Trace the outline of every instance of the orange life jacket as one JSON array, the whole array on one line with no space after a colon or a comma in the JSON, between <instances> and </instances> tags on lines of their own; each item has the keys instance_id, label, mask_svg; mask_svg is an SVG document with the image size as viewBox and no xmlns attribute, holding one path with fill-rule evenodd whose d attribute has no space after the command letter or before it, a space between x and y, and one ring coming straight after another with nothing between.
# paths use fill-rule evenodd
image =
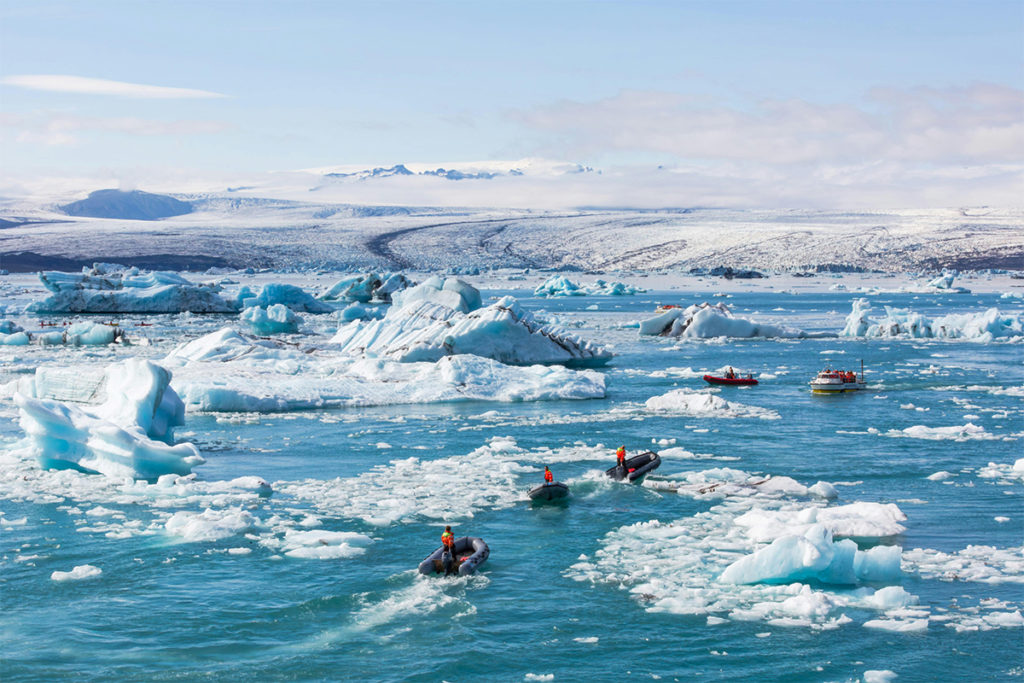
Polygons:
<instances>
[{"instance_id":1,"label":"orange life jacket","mask_svg":"<svg viewBox=\"0 0 1024 683\"><path fill-rule=\"evenodd\" d=\"M450 532L444 532L442 535L442 544L445 546L454 546L454 534Z\"/></svg>"},{"instance_id":2,"label":"orange life jacket","mask_svg":"<svg viewBox=\"0 0 1024 683\"><path fill-rule=\"evenodd\" d=\"M549 471L551 470L546 470L544 474L544 478L546 482L553 482L553 474Z\"/></svg>"}]
</instances>

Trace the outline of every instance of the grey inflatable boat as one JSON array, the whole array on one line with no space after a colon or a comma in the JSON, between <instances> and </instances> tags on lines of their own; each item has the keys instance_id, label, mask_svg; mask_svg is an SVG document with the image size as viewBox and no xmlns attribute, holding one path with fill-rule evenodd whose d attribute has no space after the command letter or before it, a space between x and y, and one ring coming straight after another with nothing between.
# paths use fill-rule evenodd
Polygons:
<instances>
[{"instance_id":1,"label":"grey inflatable boat","mask_svg":"<svg viewBox=\"0 0 1024 683\"><path fill-rule=\"evenodd\" d=\"M627 480L630 482L636 482L650 472L656 469L660 466L661 462L660 456L652 450L639 455L626 459L624 466L617 465L606 470L606 475L616 480Z\"/></svg>"},{"instance_id":2,"label":"grey inflatable boat","mask_svg":"<svg viewBox=\"0 0 1024 683\"><path fill-rule=\"evenodd\" d=\"M566 484L559 482L553 482L539 485L530 490L528 494L532 501L539 503L565 499L569 493L569 488Z\"/></svg>"},{"instance_id":3,"label":"grey inflatable boat","mask_svg":"<svg viewBox=\"0 0 1024 683\"><path fill-rule=\"evenodd\" d=\"M489 555L489 547L481 538L464 536L454 540L454 557L446 556L442 545L420 563L419 572L425 575L440 574L444 575L455 574L463 576L475 573L481 564L485 562Z\"/></svg>"}]
</instances>

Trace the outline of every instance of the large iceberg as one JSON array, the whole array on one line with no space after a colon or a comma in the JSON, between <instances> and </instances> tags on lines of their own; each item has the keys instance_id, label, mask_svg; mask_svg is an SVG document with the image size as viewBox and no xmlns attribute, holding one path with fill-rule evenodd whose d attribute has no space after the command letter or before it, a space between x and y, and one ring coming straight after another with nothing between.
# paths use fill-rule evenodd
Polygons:
<instances>
[{"instance_id":1,"label":"large iceberg","mask_svg":"<svg viewBox=\"0 0 1024 683\"><path fill-rule=\"evenodd\" d=\"M383 319L367 322L353 322L341 327L331 341L344 354L405 362L434 361L446 356L473 354L513 365L545 364L602 365L612 358L609 351L562 330L542 325L513 298L507 296L487 307L479 308L479 291L460 281L449 279L440 287L430 281L420 286L397 293L392 307Z\"/></svg>"},{"instance_id":2,"label":"large iceberg","mask_svg":"<svg viewBox=\"0 0 1024 683\"><path fill-rule=\"evenodd\" d=\"M841 336L852 337L892 337L958 339L982 342L990 342L996 339L1010 339L1024 336L1024 314L1002 314L997 308L991 308L982 313L950 314L929 320L921 314L905 309L886 306L884 317L872 318L872 308L867 299L859 298L854 301L851 313L847 317Z\"/></svg>"},{"instance_id":3,"label":"large iceberg","mask_svg":"<svg viewBox=\"0 0 1024 683\"><path fill-rule=\"evenodd\" d=\"M515 401L600 398L605 395L604 376L597 372L538 365L524 367L508 366L494 360L471 355L444 356L436 361L404 363L378 358L356 358L328 349L300 348L267 340L249 340L228 327L177 347L163 362L174 369L174 387L190 409L206 411L244 411L269 412L328 407L475 400Z\"/></svg>"},{"instance_id":4,"label":"large iceberg","mask_svg":"<svg viewBox=\"0 0 1024 683\"><path fill-rule=\"evenodd\" d=\"M37 313L170 313L187 311L199 313L225 313L234 311L230 303L221 296L219 284L194 284L176 273L159 271L141 274L136 268L105 274L67 273L52 271L41 272L38 279L52 293L43 300L29 304L27 311Z\"/></svg>"},{"instance_id":5,"label":"large iceberg","mask_svg":"<svg viewBox=\"0 0 1024 683\"><path fill-rule=\"evenodd\" d=\"M705 302L687 307L665 307L659 310L655 317L641 321L639 325L639 334L691 338L738 337L804 338L809 336L805 331L773 325L756 323L746 319L734 317L729 308L723 303L710 304Z\"/></svg>"},{"instance_id":6,"label":"large iceberg","mask_svg":"<svg viewBox=\"0 0 1024 683\"><path fill-rule=\"evenodd\" d=\"M20 412L20 424L29 436L32 449L44 468L78 470L116 476L151 479L167 474L188 475L192 467L203 462L196 447L189 443L172 445L172 428L184 422L184 404L169 385L171 376L167 370L149 361L132 358L109 367L101 378L81 379L76 385L73 373L40 374L31 382L25 382L14 398ZM60 394L60 377L70 380L64 393L79 398L95 398L103 402L90 405L78 405L32 396Z\"/></svg>"}]
</instances>

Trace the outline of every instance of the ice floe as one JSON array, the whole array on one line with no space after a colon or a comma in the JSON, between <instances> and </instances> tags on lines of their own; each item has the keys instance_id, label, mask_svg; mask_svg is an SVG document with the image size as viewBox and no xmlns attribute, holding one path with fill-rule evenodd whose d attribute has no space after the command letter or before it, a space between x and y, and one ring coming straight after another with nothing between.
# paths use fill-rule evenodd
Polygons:
<instances>
[{"instance_id":1,"label":"ice floe","mask_svg":"<svg viewBox=\"0 0 1024 683\"><path fill-rule=\"evenodd\" d=\"M888 337L958 339L981 342L1014 339L1024 336L1024 314L1004 314L994 307L980 313L951 314L930 319L910 310L886 306L884 317L872 318L872 308L867 299L860 298L854 301L851 313L847 316L844 328L840 334L846 337Z\"/></svg>"},{"instance_id":2,"label":"ice floe","mask_svg":"<svg viewBox=\"0 0 1024 683\"><path fill-rule=\"evenodd\" d=\"M780 419L780 415L773 410L726 400L708 390L700 391L685 389L675 389L665 394L647 399L645 405L648 410L662 412L669 412L702 417L731 418L756 418L772 420Z\"/></svg>"},{"instance_id":3,"label":"ice floe","mask_svg":"<svg viewBox=\"0 0 1024 683\"><path fill-rule=\"evenodd\" d=\"M998 440L1013 437L1006 437L990 433L984 427L970 423L960 426L936 427L930 427L923 425L916 425L899 430L895 429L889 430L883 434L890 437L901 437L930 440L948 440L959 441L982 440Z\"/></svg>"},{"instance_id":4,"label":"ice floe","mask_svg":"<svg viewBox=\"0 0 1024 683\"><path fill-rule=\"evenodd\" d=\"M97 578L102 574L102 570L98 567L86 564L75 566L71 571L55 571L51 573L51 580L60 582L69 581L74 581L86 579Z\"/></svg>"},{"instance_id":5,"label":"ice floe","mask_svg":"<svg viewBox=\"0 0 1024 683\"><path fill-rule=\"evenodd\" d=\"M472 355L444 356L436 361L403 363L377 358L353 358L330 348L303 348L271 341L247 339L229 327L176 347L163 362L174 371L173 385L190 410L240 412L270 412L327 407L478 400L517 401L600 398L605 395L604 375L590 370L575 371L559 366L510 366L490 359Z\"/></svg>"}]
</instances>

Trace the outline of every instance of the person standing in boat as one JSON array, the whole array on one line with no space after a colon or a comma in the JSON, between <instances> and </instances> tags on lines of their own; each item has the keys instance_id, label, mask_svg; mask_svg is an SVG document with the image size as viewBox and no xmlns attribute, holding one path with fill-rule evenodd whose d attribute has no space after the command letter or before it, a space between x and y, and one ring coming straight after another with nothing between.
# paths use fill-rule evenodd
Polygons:
<instances>
[{"instance_id":1,"label":"person standing in boat","mask_svg":"<svg viewBox=\"0 0 1024 683\"><path fill-rule=\"evenodd\" d=\"M443 548L442 557L442 565L445 571L446 576L454 572L455 560L455 551L454 536L450 525L446 525L444 532L442 534L442 544Z\"/></svg>"},{"instance_id":2,"label":"person standing in boat","mask_svg":"<svg viewBox=\"0 0 1024 683\"><path fill-rule=\"evenodd\" d=\"M726 378L731 379L735 379L736 375L734 370L732 366L730 366L726 375Z\"/></svg>"},{"instance_id":3,"label":"person standing in boat","mask_svg":"<svg viewBox=\"0 0 1024 683\"><path fill-rule=\"evenodd\" d=\"M625 468L625 461L626 451L624 445L618 448L616 452L617 462L617 466Z\"/></svg>"},{"instance_id":4,"label":"person standing in boat","mask_svg":"<svg viewBox=\"0 0 1024 683\"><path fill-rule=\"evenodd\" d=\"M548 466L544 466L544 479L546 484L550 484L553 483L553 474L550 470Z\"/></svg>"}]
</instances>

